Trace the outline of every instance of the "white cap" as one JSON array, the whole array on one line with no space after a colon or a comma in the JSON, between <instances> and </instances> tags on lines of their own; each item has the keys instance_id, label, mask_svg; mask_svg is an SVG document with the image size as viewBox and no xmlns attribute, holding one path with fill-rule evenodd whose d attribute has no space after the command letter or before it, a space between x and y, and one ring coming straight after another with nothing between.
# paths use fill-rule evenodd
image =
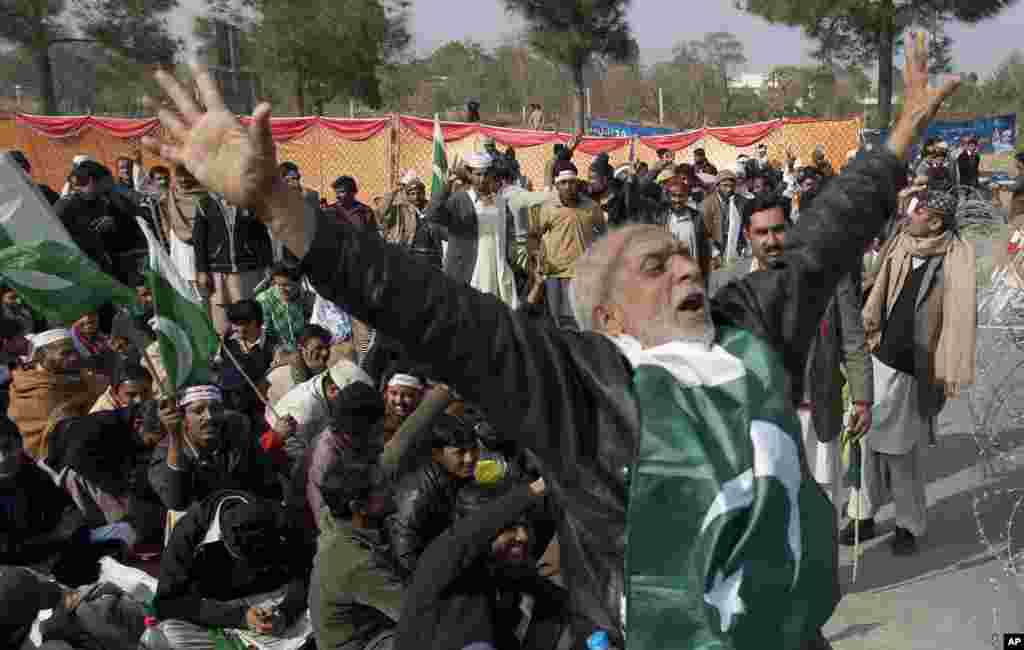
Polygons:
<instances>
[{"instance_id":1,"label":"white cap","mask_svg":"<svg viewBox=\"0 0 1024 650\"><path fill-rule=\"evenodd\" d=\"M347 360L341 360L329 369L328 373L331 380L339 389L343 389L356 382L361 382L373 387L374 383L371 377L357 365Z\"/></svg>"},{"instance_id":2,"label":"white cap","mask_svg":"<svg viewBox=\"0 0 1024 650\"><path fill-rule=\"evenodd\" d=\"M388 381L388 387L397 386L408 387L418 389L422 389L423 385L419 378L407 374L397 373Z\"/></svg>"},{"instance_id":3,"label":"white cap","mask_svg":"<svg viewBox=\"0 0 1024 650\"><path fill-rule=\"evenodd\" d=\"M418 174L414 170L410 169L405 173L401 179L401 184L406 185L416 182L421 180Z\"/></svg>"},{"instance_id":4,"label":"white cap","mask_svg":"<svg viewBox=\"0 0 1024 650\"><path fill-rule=\"evenodd\" d=\"M35 351L47 345L66 340L73 340L72 332L68 329L51 329L27 338L29 338L31 345L29 356L31 357Z\"/></svg>"},{"instance_id":5,"label":"white cap","mask_svg":"<svg viewBox=\"0 0 1024 650\"><path fill-rule=\"evenodd\" d=\"M471 168L484 170L489 168L493 163L493 158L485 152L475 152L466 157L466 165Z\"/></svg>"}]
</instances>

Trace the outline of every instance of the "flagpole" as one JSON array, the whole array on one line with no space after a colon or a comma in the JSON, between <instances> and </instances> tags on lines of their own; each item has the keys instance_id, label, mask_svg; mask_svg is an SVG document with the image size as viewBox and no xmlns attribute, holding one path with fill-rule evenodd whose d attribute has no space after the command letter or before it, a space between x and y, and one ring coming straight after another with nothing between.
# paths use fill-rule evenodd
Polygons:
<instances>
[{"instance_id":1,"label":"flagpole","mask_svg":"<svg viewBox=\"0 0 1024 650\"><path fill-rule=\"evenodd\" d=\"M227 353L229 358L246 381L256 394L257 398L266 406L276 419L280 419L280 416L266 398L262 394L254 382L249 376L230 350L229 346L225 343L220 348Z\"/></svg>"}]
</instances>

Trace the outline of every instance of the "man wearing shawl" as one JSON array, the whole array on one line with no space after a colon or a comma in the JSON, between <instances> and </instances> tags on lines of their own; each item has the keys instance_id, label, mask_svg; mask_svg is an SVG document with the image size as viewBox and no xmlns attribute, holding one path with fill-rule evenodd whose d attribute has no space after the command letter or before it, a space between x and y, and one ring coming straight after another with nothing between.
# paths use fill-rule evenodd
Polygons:
<instances>
[{"instance_id":1,"label":"man wearing shawl","mask_svg":"<svg viewBox=\"0 0 1024 650\"><path fill-rule=\"evenodd\" d=\"M860 540L875 536L873 515L891 496L895 509L896 533L891 543L895 554L908 555L917 551L917 539L926 533L925 481L921 464L921 449L934 434L935 419L947 400L974 381L977 314L974 247L960 238L956 226L956 196L930 190L910 204L908 221L881 252L881 264L863 311L868 346L873 355L875 405L872 414L873 425L862 443L862 486L852 490L848 513L851 519L860 518ZM841 537L842 543L853 544L853 521Z\"/></svg>"},{"instance_id":2,"label":"man wearing shawl","mask_svg":"<svg viewBox=\"0 0 1024 650\"><path fill-rule=\"evenodd\" d=\"M195 287L196 277L195 254L192 237L196 212L201 200L207 193L183 165L176 165L174 169L174 182L160 198L159 207L162 218L161 223L163 230L162 236L168 244L170 256L180 274L191 286Z\"/></svg>"},{"instance_id":3,"label":"man wearing shawl","mask_svg":"<svg viewBox=\"0 0 1024 650\"><path fill-rule=\"evenodd\" d=\"M742 219L744 199L736 194L737 176L732 170L724 170L718 174L717 191L706 197L701 206L704 225L712 245L712 257L716 267L736 261L739 257L742 241Z\"/></svg>"},{"instance_id":4,"label":"man wearing shawl","mask_svg":"<svg viewBox=\"0 0 1024 650\"><path fill-rule=\"evenodd\" d=\"M807 470L799 439L799 423L789 397L800 392L807 346L842 275L859 266L862 252L894 210L909 147L958 84L929 88L924 34L908 40L904 108L885 150L862 156L831 183L772 270L744 277L707 302L700 269L663 227L631 225L600 240L578 261L572 287L574 310L584 333L565 332L416 263L374 237L305 209L299 200L271 190L277 172L267 104L257 107L248 133L227 110L209 73L197 66L194 74L210 113L202 113L191 96L166 72L156 73L162 86L176 101L181 117L162 109L159 116L182 144L175 146L148 138L145 145L195 169L240 203L254 206L299 259L317 290L406 344L415 361L430 365L430 373L459 392L534 454L545 483L560 510L558 536L577 643L604 629L614 647L649 649L673 647L793 650L828 647L820 632L839 600L834 510Z\"/></svg>"},{"instance_id":5,"label":"man wearing shawl","mask_svg":"<svg viewBox=\"0 0 1024 650\"><path fill-rule=\"evenodd\" d=\"M75 347L72 331L65 329L53 329L33 336L29 367L14 369L8 416L15 422L22 434L25 451L36 460L45 459L47 452L46 431L52 410L73 399L94 402L106 390L107 384L92 373L83 372L80 367L81 357Z\"/></svg>"}]
</instances>

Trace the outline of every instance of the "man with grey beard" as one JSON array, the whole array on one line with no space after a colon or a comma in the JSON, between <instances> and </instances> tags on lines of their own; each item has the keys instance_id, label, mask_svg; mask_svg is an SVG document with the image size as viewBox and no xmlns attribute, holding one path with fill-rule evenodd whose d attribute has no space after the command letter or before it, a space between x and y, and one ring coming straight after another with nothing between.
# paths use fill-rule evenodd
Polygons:
<instances>
[{"instance_id":1,"label":"man with grey beard","mask_svg":"<svg viewBox=\"0 0 1024 650\"><path fill-rule=\"evenodd\" d=\"M908 39L904 108L885 151L859 157L822 193L775 268L731 283L709 303L699 265L663 226L632 225L611 232L577 261L571 291L575 315L584 333L566 332L508 308L499 301L411 259L375 237L310 210L279 183L267 104L257 108L247 129L228 111L208 71L194 70L206 113L174 78L161 70L156 77L177 105L180 116L148 100L180 145L145 140L150 149L189 166L201 181L236 204L251 207L296 256L319 294L406 345L414 362L424 364L534 454L547 487L561 511L558 535L577 642L603 630L615 647L679 647L717 642L737 650L764 646L790 650L829 647L820 631L839 601L834 510L811 477L800 449L799 424L789 396L800 392L807 346L842 275L860 266L862 252L895 208L908 148L958 84L929 88L924 38Z\"/></svg>"}]
</instances>

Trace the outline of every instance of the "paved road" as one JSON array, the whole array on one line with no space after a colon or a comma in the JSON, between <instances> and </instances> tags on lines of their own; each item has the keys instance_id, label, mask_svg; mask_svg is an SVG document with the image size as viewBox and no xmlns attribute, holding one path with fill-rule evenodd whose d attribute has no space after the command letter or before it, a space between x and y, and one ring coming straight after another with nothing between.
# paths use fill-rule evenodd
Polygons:
<instances>
[{"instance_id":1,"label":"paved road","mask_svg":"<svg viewBox=\"0 0 1024 650\"><path fill-rule=\"evenodd\" d=\"M1007 556L1005 534L1016 495L994 495L997 489L1024 488L1024 420L1003 414L998 436L1005 457L997 463L986 462L992 454L980 455L967 399L963 398L950 403L940 416L938 446L926 450L924 460L928 482L929 531L922 541L919 555L909 558L894 558L888 545L892 505L881 509L878 519L883 535L866 544L859 564L857 582L852 583L852 549L841 550L841 575L845 596L825 631L836 650L980 650L992 647L992 633L1024 632L1024 580L1005 573ZM1024 350L1008 347L994 348L993 337L1000 333L989 330L979 333L979 353L998 360L992 371L981 379L981 397L988 400L993 388L1024 358ZM984 531L1003 552L995 557L981 541L971 504L974 497L981 497L987 489L991 498L978 506ZM1020 522L1011 529L1012 551L1018 554L1024 547L1024 510ZM1024 400L1024 369L1015 373L1018 394L1011 402L1020 406ZM994 452L986 438L981 448Z\"/></svg>"}]
</instances>

